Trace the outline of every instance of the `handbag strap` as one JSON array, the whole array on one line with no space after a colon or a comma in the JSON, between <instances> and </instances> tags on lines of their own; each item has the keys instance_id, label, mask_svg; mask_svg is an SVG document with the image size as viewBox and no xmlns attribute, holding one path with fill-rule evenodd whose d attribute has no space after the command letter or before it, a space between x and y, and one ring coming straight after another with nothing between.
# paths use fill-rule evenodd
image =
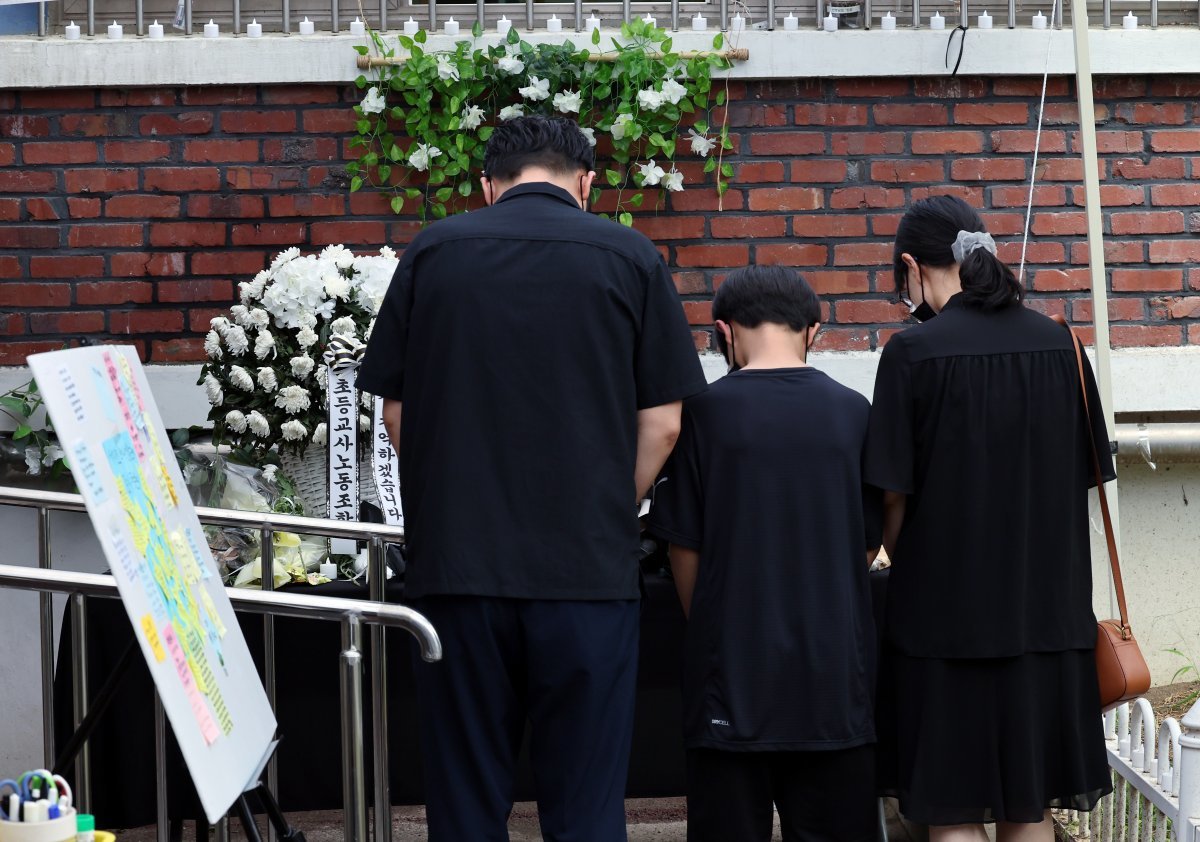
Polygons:
<instances>
[{"instance_id":1,"label":"handbag strap","mask_svg":"<svg viewBox=\"0 0 1200 842\"><path fill-rule=\"evenodd\" d=\"M1081 342L1063 316L1056 315L1052 318L1069 331L1076 359L1079 381L1087 423L1087 436L1095 480L1099 498L1112 574L1118 606L1122 639L1129 639L1132 635L1128 618L1128 614L1118 554L1110 512L1094 436L1089 402L1087 394Z\"/></svg>"}]
</instances>

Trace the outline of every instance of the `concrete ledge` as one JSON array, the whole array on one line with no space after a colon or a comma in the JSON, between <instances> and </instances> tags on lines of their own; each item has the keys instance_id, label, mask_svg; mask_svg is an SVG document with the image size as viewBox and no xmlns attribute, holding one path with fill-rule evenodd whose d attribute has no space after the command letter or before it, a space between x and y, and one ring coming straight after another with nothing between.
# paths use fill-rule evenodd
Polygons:
<instances>
[{"instance_id":1,"label":"concrete ledge","mask_svg":"<svg viewBox=\"0 0 1200 842\"><path fill-rule=\"evenodd\" d=\"M344 33L309 36L270 35L252 40L243 36L206 39L200 36L170 36L158 42L136 37L111 42L102 35L68 43L63 37L0 37L0 88L103 87L257 84L349 83L359 75L352 46L363 41ZM876 29L824 33L811 30L788 32L750 30L727 38L727 45L749 48L750 60L733 67L730 78L757 79L836 77L925 77L950 76L944 60L948 31L916 30L883 31ZM1075 73L1071 30L971 29L968 33L959 76L1040 75L1046 65L1048 43L1050 73L1059 75ZM1200 73L1196 27L1176 26L1132 31L1091 29L1093 71L1095 75ZM704 34L683 31L673 34L677 50L710 49L714 30ZM431 50L446 49L457 39L434 34L426 47ZM561 42L562 38L542 32L523 36L530 42ZM617 31L602 31L602 47L609 46ZM591 44L587 35L567 34L576 44ZM494 34L479 39L479 45L496 43L500 37Z\"/></svg>"}]
</instances>

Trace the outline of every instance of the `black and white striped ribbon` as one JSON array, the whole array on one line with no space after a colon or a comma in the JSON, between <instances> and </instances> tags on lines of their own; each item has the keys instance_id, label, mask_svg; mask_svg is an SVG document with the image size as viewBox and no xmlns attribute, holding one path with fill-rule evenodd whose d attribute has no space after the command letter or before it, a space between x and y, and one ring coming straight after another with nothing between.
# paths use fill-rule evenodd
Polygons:
<instances>
[{"instance_id":1,"label":"black and white striped ribbon","mask_svg":"<svg viewBox=\"0 0 1200 842\"><path fill-rule=\"evenodd\" d=\"M328 342L322 359L329 368L335 371L344 371L354 369L360 366L367 346L355 337L336 333Z\"/></svg>"}]
</instances>

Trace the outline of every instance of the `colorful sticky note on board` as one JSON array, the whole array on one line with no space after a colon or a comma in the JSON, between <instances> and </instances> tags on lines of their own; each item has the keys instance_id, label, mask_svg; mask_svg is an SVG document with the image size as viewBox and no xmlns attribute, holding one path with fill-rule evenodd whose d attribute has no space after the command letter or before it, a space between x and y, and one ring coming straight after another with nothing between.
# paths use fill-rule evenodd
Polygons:
<instances>
[{"instance_id":1,"label":"colorful sticky note on board","mask_svg":"<svg viewBox=\"0 0 1200 842\"><path fill-rule=\"evenodd\" d=\"M154 619L152 615L148 614L142 617L141 622L141 626L145 639L146 639L157 662L161 662L165 660L166 654L156 628Z\"/></svg>"},{"instance_id":2,"label":"colorful sticky note on board","mask_svg":"<svg viewBox=\"0 0 1200 842\"><path fill-rule=\"evenodd\" d=\"M199 591L201 603L207 615L213 623L220 637L225 637L227 630L221 619L216 607L208 591L202 587Z\"/></svg>"}]
</instances>

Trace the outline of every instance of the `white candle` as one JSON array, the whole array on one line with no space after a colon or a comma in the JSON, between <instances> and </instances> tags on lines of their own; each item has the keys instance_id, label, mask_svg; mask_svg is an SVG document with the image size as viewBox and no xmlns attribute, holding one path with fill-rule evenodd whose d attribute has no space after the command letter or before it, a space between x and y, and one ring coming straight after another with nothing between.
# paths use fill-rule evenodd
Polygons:
<instances>
[{"instance_id":1,"label":"white candle","mask_svg":"<svg viewBox=\"0 0 1200 842\"><path fill-rule=\"evenodd\" d=\"M993 17L985 10L978 18L978 25L980 29L993 29Z\"/></svg>"},{"instance_id":2,"label":"white candle","mask_svg":"<svg viewBox=\"0 0 1200 842\"><path fill-rule=\"evenodd\" d=\"M1130 11L1122 20L1122 27L1126 30L1133 30L1137 28L1138 24L1138 17Z\"/></svg>"},{"instance_id":3,"label":"white candle","mask_svg":"<svg viewBox=\"0 0 1200 842\"><path fill-rule=\"evenodd\" d=\"M1040 10L1032 19L1032 26L1034 29L1043 30L1047 28L1047 18Z\"/></svg>"},{"instance_id":4,"label":"white candle","mask_svg":"<svg viewBox=\"0 0 1200 842\"><path fill-rule=\"evenodd\" d=\"M896 18L888 11L881 19L881 29L887 31L896 31Z\"/></svg>"},{"instance_id":5,"label":"white candle","mask_svg":"<svg viewBox=\"0 0 1200 842\"><path fill-rule=\"evenodd\" d=\"M733 31L742 31L745 27L745 20L739 12L731 19L730 28Z\"/></svg>"},{"instance_id":6,"label":"white candle","mask_svg":"<svg viewBox=\"0 0 1200 842\"><path fill-rule=\"evenodd\" d=\"M147 27L147 37L152 40L160 40L164 38L164 27L156 20Z\"/></svg>"},{"instance_id":7,"label":"white candle","mask_svg":"<svg viewBox=\"0 0 1200 842\"><path fill-rule=\"evenodd\" d=\"M799 19L794 14L789 12L789 14L783 20L785 30L790 31L794 31L798 30Z\"/></svg>"},{"instance_id":8,"label":"white candle","mask_svg":"<svg viewBox=\"0 0 1200 842\"><path fill-rule=\"evenodd\" d=\"M350 23L349 27L349 31L352 36L360 37L365 36L365 23L360 19L356 17L355 20Z\"/></svg>"},{"instance_id":9,"label":"white candle","mask_svg":"<svg viewBox=\"0 0 1200 842\"><path fill-rule=\"evenodd\" d=\"M419 26L415 20L410 17L408 20L403 23L403 31L406 36L411 36L416 34L419 30Z\"/></svg>"},{"instance_id":10,"label":"white candle","mask_svg":"<svg viewBox=\"0 0 1200 842\"><path fill-rule=\"evenodd\" d=\"M64 35L66 40L79 40L80 36L80 27L73 21L65 27Z\"/></svg>"},{"instance_id":11,"label":"white candle","mask_svg":"<svg viewBox=\"0 0 1200 842\"><path fill-rule=\"evenodd\" d=\"M262 25L257 23L256 19L253 19L252 22L247 25L246 34L248 38L262 38Z\"/></svg>"},{"instance_id":12,"label":"white candle","mask_svg":"<svg viewBox=\"0 0 1200 842\"><path fill-rule=\"evenodd\" d=\"M315 25L306 16L299 24L299 34L303 36L313 35L315 31Z\"/></svg>"},{"instance_id":13,"label":"white candle","mask_svg":"<svg viewBox=\"0 0 1200 842\"><path fill-rule=\"evenodd\" d=\"M700 14L696 14L692 19L692 29L695 31L705 31L707 28L707 18Z\"/></svg>"},{"instance_id":14,"label":"white candle","mask_svg":"<svg viewBox=\"0 0 1200 842\"><path fill-rule=\"evenodd\" d=\"M930 20L930 28L936 30L943 30L945 27L945 18L936 10Z\"/></svg>"},{"instance_id":15,"label":"white candle","mask_svg":"<svg viewBox=\"0 0 1200 842\"><path fill-rule=\"evenodd\" d=\"M823 19L823 29L827 32L835 32L838 28L838 18L831 12Z\"/></svg>"},{"instance_id":16,"label":"white candle","mask_svg":"<svg viewBox=\"0 0 1200 842\"><path fill-rule=\"evenodd\" d=\"M502 36L507 35L507 34L511 28L511 21L502 15L502 16L497 22L497 32Z\"/></svg>"},{"instance_id":17,"label":"white candle","mask_svg":"<svg viewBox=\"0 0 1200 842\"><path fill-rule=\"evenodd\" d=\"M112 40L120 40L123 36L123 29L121 25L114 21L107 29L108 38Z\"/></svg>"},{"instance_id":18,"label":"white candle","mask_svg":"<svg viewBox=\"0 0 1200 842\"><path fill-rule=\"evenodd\" d=\"M444 33L449 36L458 36L460 29L460 24L451 16L444 24Z\"/></svg>"},{"instance_id":19,"label":"white candle","mask_svg":"<svg viewBox=\"0 0 1200 842\"><path fill-rule=\"evenodd\" d=\"M601 29L601 20L594 13L588 17L586 21L586 28L589 32Z\"/></svg>"},{"instance_id":20,"label":"white candle","mask_svg":"<svg viewBox=\"0 0 1200 842\"><path fill-rule=\"evenodd\" d=\"M656 18L648 14L642 19L646 24L650 26L656 26Z\"/></svg>"},{"instance_id":21,"label":"white candle","mask_svg":"<svg viewBox=\"0 0 1200 842\"><path fill-rule=\"evenodd\" d=\"M550 32L562 32L562 23L561 19L558 19L556 15L552 15L552 17L546 21L546 29Z\"/></svg>"},{"instance_id":22,"label":"white candle","mask_svg":"<svg viewBox=\"0 0 1200 842\"><path fill-rule=\"evenodd\" d=\"M203 34L205 38L215 38L219 37L219 27L211 18L208 23L203 26Z\"/></svg>"}]
</instances>

